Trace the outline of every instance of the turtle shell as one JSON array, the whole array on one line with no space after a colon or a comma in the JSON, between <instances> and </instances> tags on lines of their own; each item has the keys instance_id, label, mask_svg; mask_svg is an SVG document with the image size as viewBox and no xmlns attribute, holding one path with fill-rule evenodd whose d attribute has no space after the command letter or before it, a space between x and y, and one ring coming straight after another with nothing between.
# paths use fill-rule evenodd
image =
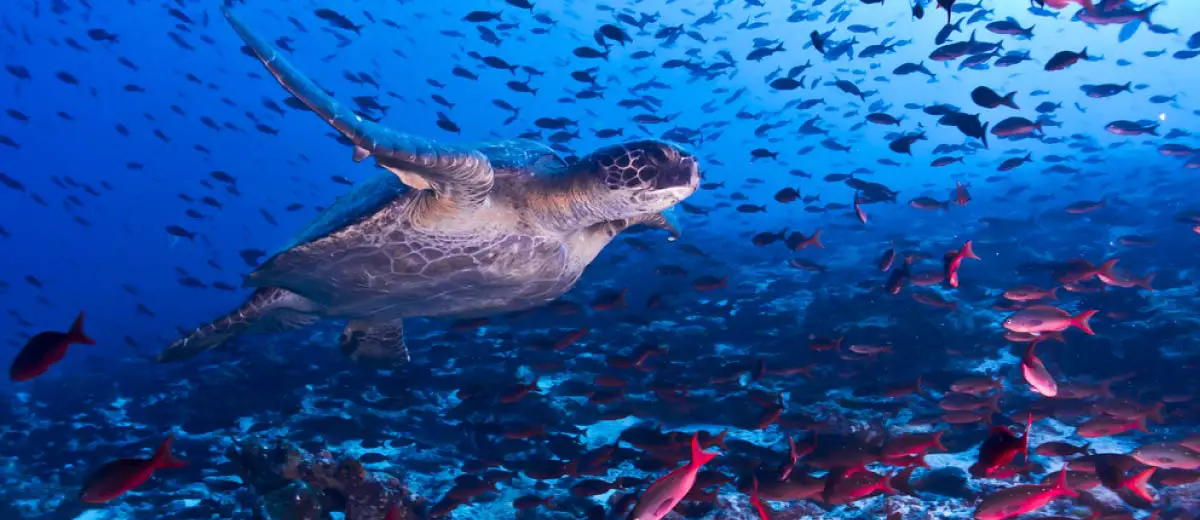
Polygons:
<instances>
[{"instance_id":1,"label":"turtle shell","mask_svg":"<svg viewBox=\"0 0 1200 520\"><path fill-rule=\"evenodd\" d=\"M290 249L296 246L313 242L334 232L352 225L377 212L409 189L392 173L380 173L366 181L358 184L349 192L340 197L303 230L284 249Z\"/></svg>"},{"instance_id":2,"label":"turtle shell","mask_svg":"<svg viewBox=\"0 0 1200 520\"><path fill-rule=\"evenodd\" d=\"M380 173L367 181L357 184L351 191L340 197L301 232L284 249L290 249L296 246L313 242L356 223L380 210L409 189L392 173ZM473 147L488 157L494 170L501 175L553 175L566 170L568 164L549 147L537 142L525 140L505 140L481 143Z\"/></svg>"},{"instance_id":3,"label":"turtle shell","mask_svg":"<svg viewBox=\"0 0 1200 520\"><path fill-rule=\"evenodd\" d=\"M474 147L485 155L491 163L494 170L500 173L533 175L537 176L557 174L565 170L568 166L567 162L552 149L544 144L533 141L516 139L481 143Z\"/></svg>"}]
</instances>

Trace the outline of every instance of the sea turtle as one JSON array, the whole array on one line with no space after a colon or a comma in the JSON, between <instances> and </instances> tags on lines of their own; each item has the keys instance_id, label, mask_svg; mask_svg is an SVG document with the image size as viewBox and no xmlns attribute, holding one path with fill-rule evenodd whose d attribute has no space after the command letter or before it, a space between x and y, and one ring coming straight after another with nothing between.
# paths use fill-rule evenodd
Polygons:
<instances>
[{"instance_id":1,"label":"sea turtle","mask_svg":"<svg viewBox=\"0 0 1200 520\"><path fill-rule=\"evenodd\" d=\"M213 348L240 334L292 329L324 319L348 320L339 341L343 354L355 360L396 365L410 359L403 338L403 318L423 316L474 317L538 306L553 300L574 286L584 269L619 232L639 223L677 232L662 213L696 191L700 177L696 158L672 144L647 140L603 148L570 165L544 145L526 141L505 141L469 147L452 146L397 132L358 116L318 87L266 41L253 33L226 7L223 13L252 52L287 90L353 143L356 162L372 156L386 172L362 183L323 212L297 239L246 277L245 285L256 290L238 309L172 343L159 356L160 361L180 360Z\"/></svg>"}]
</instances>

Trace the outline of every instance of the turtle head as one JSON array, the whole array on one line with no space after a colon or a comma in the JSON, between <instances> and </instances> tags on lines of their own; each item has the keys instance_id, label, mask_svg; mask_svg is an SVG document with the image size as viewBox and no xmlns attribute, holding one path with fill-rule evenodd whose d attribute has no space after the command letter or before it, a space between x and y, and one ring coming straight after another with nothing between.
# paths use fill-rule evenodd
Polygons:
<instances>
[{"instance_id":1,"label":"turtle head","mask_svg":"<svg viewBox=\"0 0 1200 520\"><path fill-rule=\"evenodd\" d=\"M589 196L598 200L591 206L608 219L628 218L633 216L656 213L669 209L696 191L701 180L696 158L678 147L665 142L646 140L632 142L603 148L582 159L575 167L590 173L589 184L595 187L589 191Z\"/></svg>"}]
</instances>

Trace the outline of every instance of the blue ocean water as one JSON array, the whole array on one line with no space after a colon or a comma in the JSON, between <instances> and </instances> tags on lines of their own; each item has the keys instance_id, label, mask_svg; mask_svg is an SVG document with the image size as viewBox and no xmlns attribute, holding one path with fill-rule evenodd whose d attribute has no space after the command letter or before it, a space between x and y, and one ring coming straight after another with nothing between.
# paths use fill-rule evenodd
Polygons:
<instances>
[{"instance_id":1,"label":"blue ocean water","mask_svg":"<svg viewBox=\"0 0 1200 520\"><path fill-rule=\"evenodd\" d=\"M1000 489L1038 481L1067 465L1081 498L1060 498L1043 510L1079 519L1091 513L1179 519L1198 514L1196 266L1200 258L1199 106L1193 98L1200 45L1200 5L1184 0L1038 6L1024 1L951 2L950 15L931 1L918 20L912 3L760 0L606 2L381 0L229 3L230 12L343 106L396 131L459 147L518 138L549 145L558 158L538 163L540 177L587 175L593 151L628 141L659 140L696 157L701 184L666 214L681 236L633 225L608 244L565 295L546 306L404 320L409 363L354 363L338 351L346 314L297 330L241 336L191 358L160 364L159 352L246 301L243 277L291 244L337 198L373 181L406 196L453 199L452 190L413 194L370 158L356 164L345 138L280 86L212 1L10 0L0 12L4 71L0 73L0 291L5 345L14 361L42 331L66 332L78 314L95 345L74 344L34 380L0 382L1 518L386 518L626 518L633 503L654 499L649 484L689 459L690 432L727 433L688 498L672 513L688 518L759 518L748 500L754 473L774 518L980 518ZM164 468L135 490L100 505L80 502L80 491L105 462L148 455L170 434L186 468ZM1092 444L1069 458L1035 451L1007 473L976 475L969 470L997 425L1021 438L1028 412L1035 416L1029 443ZM899 438L944 431L922 468L883 455ZM860 463L896 488L845 491ZM789 438L814 447L783 481ZM1151 468L1152 501L1128 496L1133 476ZM278 443L290 443L304 470L286 471ZM572 250L566 243L549 254L518 253L523 266ZM1099 420L1122 433L1080 434ZM294 279L317 271L307 265L285 273Z\"/></svg>"}]
</instances>

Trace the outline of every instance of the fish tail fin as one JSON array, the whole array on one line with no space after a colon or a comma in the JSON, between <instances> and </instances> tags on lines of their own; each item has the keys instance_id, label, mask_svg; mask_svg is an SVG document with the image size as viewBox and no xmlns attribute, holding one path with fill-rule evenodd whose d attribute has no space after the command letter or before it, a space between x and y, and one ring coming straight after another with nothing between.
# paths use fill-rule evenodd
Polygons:
<instances>
[{"instance_id":1,"label":"fish tail fin","mask_svg":"<svg viewBox=\"0 0 1200 520\"><path fill-rule=\"evenodd\" d=\"M1113 269L1120 260L1115 258L1103 262L1097 269L1097 274L1106 278L1115 279L1116 275L1114 274Z\"/></svg>"},{"instance_id":2,"label":"fish tail fin","mask_svg":"<svg viewBox=\"0 0 1200 520\"><path fill-rule=\"evenodd\" d=\"M1067 467L1064 465L1054 483L1053 490L1058 492L1062 495L1071 496L1078 496L1078 493L1069 487L1067 480Z\"/></svg>"},{"instance_id":3,"label":"fish tail fin","mask_svg":"<svg viewBox=\"0 0 1200 520\"><path fill-rule=\"evenodd\" d=\"M1099 311L1096 310L1086 310L1070 318L1070 324L1080 329L1088 335L1095 335L1095 333L1089 324L1089 320Z\"/></svg>"},{"instance_id":4,"label":"fish tail fin","mask_svg":"<svg viewBox=\"0 0 1200 520\"><path fill-rule=\"evenodd\" d=\"M171 452L171 447L174 439L174 435L169 435L157 449L152 458L154 469L165 468L177 468L186 466L189 463L175 457Z\"/></svg>"},{"instance_id":5,"label":"fish tail fin","mask_svg":"<svg viewBox=\"0 0 1200 520\"><path fill-rule=\"evenodd\" d=\"M1059 288L1057 286L1050 289L1046 294L1046 298L1050 300L1058 300L1057 292Z\"/></svg>"},{"instance_id":6,"label":"fish tail fin","mask_svg":"<svg viewBox=\"0 0 1200 520\"><path fill-rule=\"evenodd\" d=\"M1142 498L1153 503L1154 499L1147 487L1148 481L1158 468L1151 467L1122 482L1121 486L1128 489Z\"/></svg>"},{"instance_id":7,"label":"fish tail fin","mask_svg":"<svg viewBox=\"0 0 1200 520\"><path fill-rule=\"evenodd\" d=\"M721 432L716 436L712 440L713 444L720 447L725 450L728 449L725 443L726 437L730 431L727 429Z\"/></svg>"},{"instance_id":8,"label":"fish tail fin","mask_svg":"<svg viewBox=\"0 0 1200 520\"><path fill-rule=\"evenodd\" d=\"M825 248L824 244L820 240L822 229L818 228L809 239L809 240L814 247Z\"/></svg>"},{"instance_id":9,"label":"fish tail fin","mask_svg":"<svg viewBox=\"0 0 1200 520\"><path fill-rule=\"evenodd\" d=\"M1149 433L1145 416L1143 416L1138 418L1135 422L1134 428L1142 432Z\"/></svg>"},{"instance_id":10,"label":"fish tail fin","mask_svg":"<svg viewBox=\"0 0 1200 520\"><path fill-rule=\"evenodd\" d=\"M896 494L897 492L893 485L893 481L901 472L897 472L890 475L885 475L881 477L878 486L879 490L888 495Z\"/></svg>"},{"instance_id":11,"label":"fish tail fin","mask_svg":"<svg viewBox=\"0 0 1200 520\"><path fill-rule=\"evenodd\" d=\"M945 432L943 431L939 431L934 434L933 440L933 444L930 448L935 448L940 450L944 452L948 451L946 447L942 443L942 437Z\"/></svg>"},{"instance_id":12,"label":"fish tail fin","mask_svg":"<svg viewBox=\"0 0 1200 520\"><path fill-rule=\"evenodd\" d=\"M86 335L83 328L84 312L80 312L67 333L68 338L68 342L73 343L92 345L96 344L96 341L90 337Z\"/></svg>"},{"instance_id":13,"label":"fish tail fin","mask_svg":"<svg viewBox=\"0 0 1200 520\"><path fill-rule=\"evenodd\" d=\"M1002 98L1002 104L1011 108L1019 110L1019 107L1015 101L1015 96L1018 94L1015 91L1010 93Z\"/></svg>"},{"instance_id":14,"label":"fish tail fin","mask_svg":"<svg viewBox=\"0 0 1200 520\"><path fill-rule=\"evenodd\" d=\"M715 453L704 452L701 448L698 439L698 434L694 433L691 442L691 460L690 465L696 468L698 468L717 457L718 455Z\"/></svg>"},{"instance_id":15,"label":"fish tail fin","mask_svg":"<svg viewBox=\"0 0 1200 520\"><path fill-rule=\"evenodd\" d=\"M990 148L987 139L987 129L991 122L983 124L981 136L982 134L981 140L985 147L986 148Z\"/></svg>"},{"instance_id":16,"label":"fish tail fin","mask_svg":"<svg viewBox=\"0 0 1200 520\"><path fill-rule=\"evenodd\" d=\"M972 241L967 241L960 252L960 255L964 257L977 260L982 260L973 252L973 246Z\"/></svg>"},{"instance_id":17,"label":"fish tail fin","mask_svg":"<svg viewBox=\"0 0 1200 520\"><path fill-rule=\"evenodd\" d=\"M1157 272L1151 272L1144 277L1140 279L1135 280L1135 285L1150 291L1156 290L1151 285L1153 280L1157 274Z\"/></svg>"}]
</instances>

